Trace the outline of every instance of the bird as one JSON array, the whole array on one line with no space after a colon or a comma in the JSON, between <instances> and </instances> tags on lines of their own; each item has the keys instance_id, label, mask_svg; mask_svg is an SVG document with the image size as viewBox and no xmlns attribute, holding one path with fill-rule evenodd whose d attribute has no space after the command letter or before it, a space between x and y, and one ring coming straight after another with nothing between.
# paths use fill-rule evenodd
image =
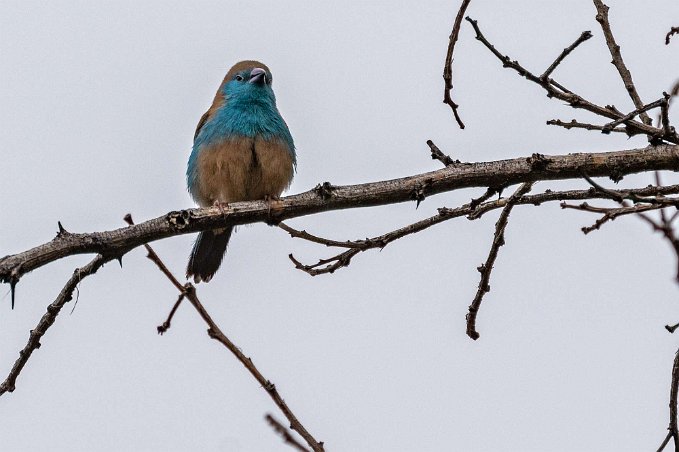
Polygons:
<instances>
[{"instance_id":1,"label":"bird","mask_svg":"<svg viewBox=\"0 0 679 452\"><path fill-rule=\"evenodd\" d=\"M211 106L200 119L195 132L192 150L188 161L186 174L188 192L200 207L218 206L221 210L229 203L240 201L263 200L276 200L291 184L296 168L297 160L294 142L288 126L278 110L272 86L273 79L270 69L263 63L253 60L245 60L237 63L228 71L217 91ZM220 229L203 231L198 235L191 252L186 271L187 280L193 277L194 282L209 282L220 267L233 231L233 225Z\"/></svg>"}]
</instances>

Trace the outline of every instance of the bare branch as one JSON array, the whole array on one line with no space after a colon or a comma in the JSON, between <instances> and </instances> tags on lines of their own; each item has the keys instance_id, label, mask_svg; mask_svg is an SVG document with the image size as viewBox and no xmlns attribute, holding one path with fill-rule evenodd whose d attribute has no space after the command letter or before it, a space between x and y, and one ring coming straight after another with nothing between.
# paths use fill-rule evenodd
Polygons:
<instances>
[{"instance_id":1,"label":"bare branch","mask_svg":"<svg viewBox=\"0 0 679 452\"><path fill-rule=\"evenodd\" d=\"M668 205L676 207L679 202L675 199L662 198L659 194L654 197L642 197L630 192L619 194L615 191L607 189L601 186L594 181L583 171L583 176L590 184L597 191L605 194L618 202L625 208L630 207L624 200L628 199L635 203L647 203L656 205ZM672 247L676 255L677 261L677 267L675 279L679 283L679 239L676 235L674 229L671 225L671 221L666 219L663 212L661 215L661 221L659 222L646 215L643 211L637 211L637 216L651 226L654 231L661 232ZM659 181L659 175L655 174L658 181ZM672 220L677 217L673 215Z\"/></svg>"},{"instance_id":2,"label":"bare branch","mask_svg":"<svg viewBox=\"0 0 679 452\"><path fill-rule=\"evenodd\" d=\"M443 75L444 83L444 97L443 102L449 105L453 112L456 121L461 129L466 128L460 117L457 110L459 105L454 102L451 97L451 92L453 88L452 77L452 65L454 48L457 41L462 20L466 10L471 0L462 0L461 4L456 17L454 23L449 39L449 43L446 56Z\"/></svg>"},{"instance_id":3,"label":"bare branch","mask_svg":"<svg viewBox=\"0 0 679 452\"><path fill-rule=\"evenodd\" d=\"M675 355L672 370L672 376L669 407L670 409L670 417L668 429L668 433L660 447L658 448L658 452L662 452L671 439L673 439L675 446L675 452L679 449L679 429L677 423L677 407L679 388L679 350Z\"/></svg>"},{"instance_id":4,"label":"bare branch","mask_svg":"<svg viewBox=\"0 0 679 452\"><path fill-rule=\"evenodd\" d=\"M179 287L180 295L168 319L158 330L161 334L169 328L170 320L183 298L188 299L208 326L207 332L209 337L223 344L243 365L260 384L291 423L291 428L299 433L307 442L314 452L320 452L324 451L322 442L317 442L296 417L282 398L273 383L265 378L255 366L251 358L244 355L240 348L235 345L221 330L216 324L198 299L195 288L192 284L188 282L184 285ZM148 252L147 256L176 287L179 282L150 246L146 243L145 246ZM127 214L124 219L128 224L134 225L131 215ZM161 327L167 327L161 332Z\"/></svg>"},{"instance_id":5,"label":"bare branch","mask_svg":"<svg viewBox=\"0 0 679 452\"><path fill-rule=\"evenodd\" d=\"M546 82L548 78L551 74L564 59L577 47L584 42L592 37L592 33L589 31L584 31L570 46L564 49L561 53L555 60L539 78Z\"/></svg>"},{"instance_id":6,"label":"bare branch","mask_svg":"<svg viewBox=\"0 0 679 452\"><path fill-rule=\"evenodd\" d=\"M477 340L480 336L476 329L476 319L484 294L490 291L490 287L489 283L492 270L499 251L499 248L505 244L504 234L511 211L521 197L530 191L533 183L523 183L507 201L495 226L496 228L491 248L486 262L477 268L481 275L481 279L478 286L477 292L470 306L467 316L467 335L474 340Z\"/></svg>"},{"instance_id":7,"label":"bare branch","mask_svg":"<svg viewBox=\"0 0 679 452\"><path fill-rule=\"evenodd\" d=\"M271 222L272 216L278 221L326 211L391 204L412 201L414 193L430 195L471 187L498 187L533 181L579 179L583 170L593 177L609 176L618 179L625 175L648 171L678 169L679 145L659 145L624 151L597 153L576 153L558 156L543 156L540 160L529 157L498 161L454 165L430 172L392 180L347 186L333 186L329 184L300 194L282 198L273 209L266 201L237 202L221 209L215 207L175 211L137 225L105 232L60 234L49 242L26 251L0 258L0 281L14 283L23 275L46 264L70 255L90 253L99 253L111 258L116 258L145 243L169 237L201 231L256 222Z\"/></svg>"},{"instance_id":8,"label":"bare branch","mask_svg":"<svg viewBox=\"0 0 679 452\"><path fill-rule=\"evenodd\" d=\"M672 96L664 92L663 94L664 96L661 106L660 123L663 129L664 135L669 135L674 133L674 127L670 125L669 114L669 106L670 100Z\"/></svg>"},{"instance_id":9,"label":"bare branch","mask_svg":"<svg viewBox=\"0 0 679 452\"><path fill-rule=\"evenodd\" d=\"M157 327L158 334L162 335L169 330L171 326L171 322L176 312L184 299L185 295L183 292L183 286L182 288L182 293L179 295L177 300L173 306L166 320L162 324Z\"/></svg>"},{"instance_id":10,"label":"bare branch","mask_svg":"<svg viewBox=\"0 0 679 452\"><path fill-rule=\"evenodd\" d=\"M569 122L564 122L560 120L556 119L557 120L549 120L545 123L548 125L552 125L562 127L568 130L572 128L578 128L585 129L591 131L596 130L609 133L612 132L624 133L628 133L627 129L621 128L612 128L606 129L605 126L600 126L592 124L586 123L582 123L578 122L574 119Z\"/></svg>"},{"instance_id":11,"label":"bare branch","mask_svg":"<svg viewBox=\"0 0 679 452\"><path fill-rule=\"evenodd\" d=\"M289 233L292 238L300 238L312 242L325 245L329 247L337 247L354 249L355 248L363 248L366 246L362 243L349 241L336 241L316 236L309 233L305 230L298 230L291 227L286 224L281 222L278 227Z\"/></svg>"},{"instance_id":12,"label":"bare branch","mask_svg":"<svg viewBox=\"0 0 679 452\"><path fill-rule=\"evenodd\" d=\"M602 131L604 133L609 133L612 129L621 124L627 122L632 119L638 115L644 115L646 111L656 108L662 107L663 105L667 103L667 99L660 99L636 109L624 116L603 126Z\"/></svg>"},{"instance_id":13,"label":"bare branch","mask_svg":"<svg viewBox=\"0 0 679 452\"><path fill-rule=\"evenodd\" d=\"M666 101L664 105L661 107L661 111L657 118L657 122L663 129L665 134L670 133L677 133L673 126L670 125L669 116L669 109L672 103L673 99L679 95L679 79L674 84L669 93L663 92L663 96Z\"/></svg>"},{"instance_id":14,"label":"bare branch","mask_svg":"<svg viewBox=\"0 0 679 452\"><path fill-rule=\"evenodd\" d=\"M450 166L456 164L461 164L460 160L454 160L450 157L442 152L433 142L432 140L427 140L426 144L430 147L432 160L438 160L446 166Z\"/></svg>"},{"instance_id":15,"label":"bare branch","mask_svg":"<svg viewBox=\"0 0 679 452\"><path fill-rule=\"evenodd\" d=\"M313 276L324 274L331 274L341 268L346 267L350 264L353 257L362 252L372 249L382 249L394 241L412 234L422 231L442 222L455 218L466 216L471 220L477 219L489 211L505 207L508 199L501 199L490 202L483 202L499 191L495 189L489 189L480 197L474 199L469 203L457 208L439 208L438 214L403 227L375 237L351 241L338 241L317 236L304 231L297 230L282 222L279 226L293 237L328 246L349 249L331 257L319 260L316 264L303 264L292 255L288 255L296 268ZM596 198L603 199L617 199L626 196L635 196L667 194L679 193L679 185L663 187L657 187L651 186L640 189L633 189L599 192L593 189L587 190L576 190L555 192L549 190L539 195L522 196L514 201L516 205L539 205L545 202L564 200L579 200Z\"/></svg>"},{"instance_id":16,"label":"bare branch","mask_svg":"<svg viewBox=\"0 0 679 452\"><path fill-rule=\"evenodd\" d=\"M106 257L98 255L85 266L76 269L55 300L48 306L46 311L35 328L31 330L27 344L19 353L19 357L16 361L5 380L0 386L0 396L6 392L13 392L15 389L16 380L34 351L41 346L40 340L51 326L52 326L61 310L66 303L72 300L74 291L82 280L86 277L93 274L106 263L112 259L112 257Z\"/></svg>"},{"instance_id":17,"label":"bare branch","mask_svg":"<svg viewBox=\"0 0 679 452\"><path fill-rule=\"evenodd\" d=\"M604 214L592 226L580 228L583 233L587 234L595 230L599 230L607 221L612 221L621 216L657 210L663 211L667 206L666 204L637 204L630 206L615 208L607 208L592 206L587 203L583 203L579 205L571 205L564 202L559 205L564 209L571 209ZM673 205L679 205L679 200L673 200Z\"/></svg>"},{"instance_id":18,"label":"bare branch","mask_svg":"<svg viewBox=\"0 0 679 452\"><path fill-rule=\"evenodd\" d=\"M586 110L600 116L614 120L619 119L625 115L609 104L603 107L593 103L574 93L553 79L548 77L544 79L535 75L524 67L517 60L512 60L498 51L488 40L481 31L477 21L467 17L466 19L471 23L476 33L476 39L483 43L502 63L504 68L510 68L526 79L541 86L547 93L547 97L552 97L566 102L573 108ZM627 120L625 123L628 135L644 134L656 141L659 137L663 140L674 143L679 143L679 136L675 133L665 137L663 128L658 128L646 123L634 120Z\"/></svg>"},{"instance_id":19,"label":"bare branch","mask_svg":"<svg viewBox=\"0 0 679 452\"><path fill-rule=\"evenodd\" d=\"M210 338L214 339L224 345L247 369L265 390L290 422L291 428L302 436L313 451L318 452L324 451L323 442L317 442L301 423L290 409L279 393L274 383L264 377L255 366L251 358L244 355L240 348L235 345L221 330L213 320L201 303L196 295L195 288L191 283L187 283L184 287L186 297L195 308L208 326L207 332Z\"/></svg>"},{"instance_id":20,"label":"bare branch","mask_svg":"<svg viewBox=\"0 0 679 452\"><path fill-rule=\"evenodd\" d=\"M608 47L612 57L612 64L615 66L634 105L640 112L640 117L645 124L651 124L651 119L642 109L644 105L639 95L633 82L631 74L624 62L620 51L620 47L616 42L611 29L608 17L609 7L600 0L593 0L595 6L597 10L596 20L601 25L605 38Z\"/></svg>"}]
</instances>

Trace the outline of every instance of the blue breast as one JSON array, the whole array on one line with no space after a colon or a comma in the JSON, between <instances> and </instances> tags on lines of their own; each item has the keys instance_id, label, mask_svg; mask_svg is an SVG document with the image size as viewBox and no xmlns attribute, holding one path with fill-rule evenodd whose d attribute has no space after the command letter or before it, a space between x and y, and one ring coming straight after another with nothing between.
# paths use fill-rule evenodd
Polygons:
<instances>
[{"instance_id":1,"label":"blue breast","mask_svg":"<svg viewBox=\"0 0 679 452\"><path fill-rule=\"evenodd\" d=\"M294 164L296 167L296 155L293 139L287 126L276 107L274 94L270 87L245 86L246 89L235 92L229 92L229 83L224 87L225 103L212 117L207 120L195 138L187 169L187 184L190 192L195 187L198 175L197 170L198 155L204 147L218 143L226 139L237 137L262 138L266 140L277 138L286 143Z\"/></svg>"}]
</instances>

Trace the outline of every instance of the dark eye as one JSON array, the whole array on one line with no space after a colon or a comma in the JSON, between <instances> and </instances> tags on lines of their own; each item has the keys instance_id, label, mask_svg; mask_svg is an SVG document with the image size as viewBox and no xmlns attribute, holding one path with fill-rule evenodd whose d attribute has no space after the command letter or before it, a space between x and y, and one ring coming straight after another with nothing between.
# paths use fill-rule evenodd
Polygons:
<instances>
[{"instance_id":1,"label":"dark eye","mask_svg":"<svg viewBox=\"0 0 679 452\"><path fill-rule=\"evenodd\" d=\"M236 75L235 79L238 81L242 81L243 79L244 78L240 75Z\"/></svg>"}]
</instances>

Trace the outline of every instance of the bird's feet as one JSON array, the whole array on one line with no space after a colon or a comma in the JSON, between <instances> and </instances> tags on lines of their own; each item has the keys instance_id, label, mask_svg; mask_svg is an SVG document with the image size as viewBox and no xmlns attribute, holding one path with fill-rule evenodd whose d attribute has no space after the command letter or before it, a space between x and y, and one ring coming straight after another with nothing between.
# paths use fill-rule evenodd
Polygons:
<instances>
[{"instance_id":1,"label":"bird's feet","mask_svg":"<svg viewBox=\"0 0 679 452\"><path fill-rule=\"evenodd\" d=\"M218 208L222 214L226 214L225 210L228 206L229 204L230 203L217 200L215 202L214 200L213 206Z\"/></svg>"},{"instance_id":2,"label":"bird's feet","mask_svg":"<svg viewBox=\"0 0 679 452\"><path fill-rule=\"evenodd\" d=\"M275 211L280 207L281 201L280 196L268 194L264 196L264 201L267 202L268 208L268 217L266 223L271 226L275 226L279 224L281 220L279 215L277 215Z\"/></svg>"}]
</instances>

